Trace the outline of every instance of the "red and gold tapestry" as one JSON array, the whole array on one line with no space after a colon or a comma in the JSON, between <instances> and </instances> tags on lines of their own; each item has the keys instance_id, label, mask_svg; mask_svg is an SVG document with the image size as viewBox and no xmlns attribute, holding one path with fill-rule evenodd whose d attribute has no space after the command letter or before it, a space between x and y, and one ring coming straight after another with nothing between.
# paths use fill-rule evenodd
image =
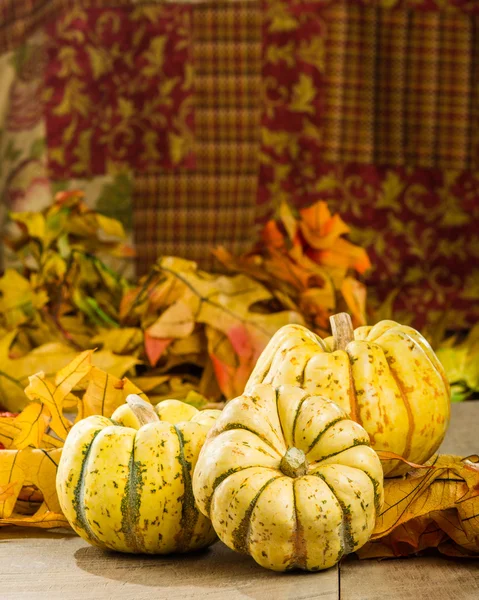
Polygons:
<instances>
[{"instance_id":1,"label":"red and gold tapestry","mask_svg":"<svg viewBox=\"0 0 479 600\"><path fill-rule=\"evenodd\" d=\"M479 318L478 216L479 113L477 92L479 3L469 0L228 0L217 2L148 2L96 0L0 0L0 189L7 210L42 209L59 189L84 189L88 203L108 214L119 216L137 245L137 270L144 273L159 254L177 254L199 261L206 269L214 266L209 249L222 243L234 252L244 252L256 238L259 227L283 200L299 207L324 199L351 227L351 240L367 248L373 268L366 276L370 299L391 304L397 317L423 327L444 317L451 327L464 327Z\"/></svg>"}]
</instances>

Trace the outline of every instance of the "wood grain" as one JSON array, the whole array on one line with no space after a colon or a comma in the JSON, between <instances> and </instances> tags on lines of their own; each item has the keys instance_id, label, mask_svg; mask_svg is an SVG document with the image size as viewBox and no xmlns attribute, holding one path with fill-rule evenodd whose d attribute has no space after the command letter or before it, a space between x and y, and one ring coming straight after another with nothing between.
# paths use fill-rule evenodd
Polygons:
<instances>
[{"instance_id":1,"label":"wood grain","mask_svg":"<svg viewBox=\"0 0 479 600\"><path fill-rule=\"evenodd\" d=\"M379 561L375 559L359 561L350 558L340 564L340 600L479 600L479 561L469 559L455 559L438 556L397 559ZM465 456L479 452L479 437L476 424L479 420L479 402L468 402L453 405L451 424L439 452Z\"/></svg>"},{"instance_id":2,"label":"wood grain","mask_svg":"<svg viewBox=\"0 0 479 600\"><path fill-rule=\"evenodd\" d=\"M349 559L340 565L340 600L479 600L479 566L478 561L425 556L423 557L386 560L360 560Z\"/></svg>"},{"instance_id":3,"label":"wood grain","mask_svg":"<svg viewBox=\"0 0 479 600\"><path fill-rule=\"evenodd\" d=\"M30 532L0 530L0 596L1 600L124 600L188 600L195 599L224 600L265 599L284 600L338 600L338 572L336 568L316 574L300 573L280 574L263 569L250 558L233 552L219 542L209 550L193 554L169 557L145 557L108 553L92 547L72 533Z\"/></svg>"}]
</instances>

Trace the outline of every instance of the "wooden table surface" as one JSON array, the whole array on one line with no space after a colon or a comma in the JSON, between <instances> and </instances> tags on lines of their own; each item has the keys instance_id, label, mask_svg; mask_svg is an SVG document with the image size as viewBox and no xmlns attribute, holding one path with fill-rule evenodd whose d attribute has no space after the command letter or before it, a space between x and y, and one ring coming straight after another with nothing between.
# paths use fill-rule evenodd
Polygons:
<instances>
[{"instance_id":1,"label":"wooden table surface","mask_svg":"<svg viewBox=\"0 0 479 600\"><path fill-rule=\"evenodd\" d=\"M0 530L0 600L152 600L187 600L191 599L228 600L251 599L256 600L310 600L479 600L479 561L452 559L438 556L378 561L348 558L337 567L318 573L296 573L280 574L264 570L248 557L234 553L220 543L205 551L184 556L167 558L130 556L99 551L69 532L55 533L4 528ZM441 452L464 455L479 453L479 401L453 406L452 423Z\"/></svg>"}]
</instances>

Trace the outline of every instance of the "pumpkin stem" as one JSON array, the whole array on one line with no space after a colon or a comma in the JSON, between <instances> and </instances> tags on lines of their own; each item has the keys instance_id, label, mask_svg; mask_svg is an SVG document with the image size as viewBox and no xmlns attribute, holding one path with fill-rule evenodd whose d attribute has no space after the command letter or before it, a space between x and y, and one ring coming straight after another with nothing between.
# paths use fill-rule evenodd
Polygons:
<instances>
[{"instance_id":1,"label":"pumpkin stem","mask_svg":"<svg viewBox=\"0 0 479 600\"><path fill-rule=\"evenodd\" d=\"M304 475L307 473L308 463L304 452L298 448L292 447L287 450L280 463L280 470L286 475L290 477L299 477Z\"/></svg>"},{"instance_id":2,"label":"pumpkin stem","mask_svg":"<svg viewBox=\"0 0 479 600\"><path fill-rule=\"evenodd\" d=\"M151 404L142 399L139 395L135 394L131 394L126 397L126 402L130 408L137 418L141 426L145 425L149 423L161 421Z\"/></svg>"},{"instance_id":3,"label":"pumpkin stem","mask_svg":"<svg viewBox=\"0 0 479 600\"><path fill-rule=\"evenodd\" d=\"M330 321L332 333L335 341L335 350L345 350L349 343L354 340L354 330L350 314L342 312L331 316Z\"/></svg>"}]
</instances>

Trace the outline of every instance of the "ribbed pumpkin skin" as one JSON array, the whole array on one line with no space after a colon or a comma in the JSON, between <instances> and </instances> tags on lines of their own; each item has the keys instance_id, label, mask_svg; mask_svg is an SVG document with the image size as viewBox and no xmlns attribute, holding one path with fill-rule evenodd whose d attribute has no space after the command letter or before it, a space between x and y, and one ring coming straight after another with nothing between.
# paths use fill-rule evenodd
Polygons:
<instances>
[{"instance_id":1,"label":"ribbed pumpkin skin","mask_svg":"<svg viewBox=\"0 0 479 600\"><path fill-rule=\"evenodd\" d=\"M196 508L191 486L192 471L207 434L220 411L214 410L197 411L194 407L175 400L165 400L154 408L162 421L142 426L127 404L117 409L110 419L100 416L92 416L76 423L69 433L63 451L57 474L57 490L62 510L76 533L95 546L130 553L159 553L184 552L208 546L217 539L210 522Z\"/></svg>"},{"instance_id":2,"label":"ribbed pumpkin skin","mask_svg":"<svg viewBox=\"0 0 479 600\"><path fill-rule=\"evenodd\" d=\"M393 452L412 462L422 463L432 456L443 440L450 419L450 389L442 366L427 342L416 330L385 319L374 326L360 327L354 331L354 338L344 350L335 350L333 337L323 340L301 325L286 325L275 334L260 357L245 389L262 382L274 385L293 383L313 394L325 395L338 404L370 434L372 446L377 450ZM385 475L392 476L403 474L410 468L407 464L390 461L383 463Z\"/></svg>"},{"instance_id":3,"label":"ribbed pumpkin skin","mask_svg":"<svg viewBox=\"0 0 479 600\"><path fill-rule=\"evenodd\" d=\"M231 401L222 412L203 447L194 472L193 488L198 507L205 515L209 516L220 539L232 549L250 555L263 567L278 571L296 568L315 571L333 566L342 556L359 548L369 539L375 523L376 513L382 502L382 468L377 455L370 447L367 433L335 404L323 397L312 396L297 387L286 385L276 389L269 385L252 386L250 392ZM284 457L291 448L304 453L307 462L299 475L285 475Z\"/></svg>"}]
</instances>

